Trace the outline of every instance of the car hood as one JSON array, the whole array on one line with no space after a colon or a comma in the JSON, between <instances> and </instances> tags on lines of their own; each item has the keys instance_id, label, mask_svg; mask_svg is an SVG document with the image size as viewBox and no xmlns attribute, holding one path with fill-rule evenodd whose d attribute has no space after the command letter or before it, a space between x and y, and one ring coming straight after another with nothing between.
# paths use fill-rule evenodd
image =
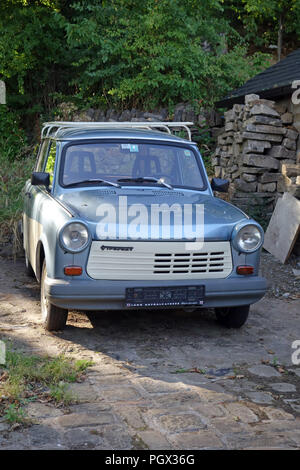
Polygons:
<instances>
[{"instance_id":1,"label":"car hood","mask_svg":"<svg viewBox=\"0 0 300 470\"><path fill-rule=\"evenodd\" d=\"M238 208L218 198L195 191L160 189L135 188L123 187L122 189L114 188L105 189L97 188L72 189L65 192L57 198L76 213L76 219L81 219L89 225L93 238L98 239L96 226L102 218L101 213L103 214L104 204L113 206L116 212L118 222L118 215L120 210L120 201L122 201L123 206L128 208L134 204L143 204L147 209L149 214L152 206L164 204L166 209L174 204L181 206L182 212L189 204L193 209L192 225L196 222L195 207L201 205L204 215L204 236L205 240L229 240L234 227L238 222L245 221L248 217ZM170 227L174 227L174 217L170 216ZM128 216L128 223L133 219Z\"/></svg>"}]
</instances>

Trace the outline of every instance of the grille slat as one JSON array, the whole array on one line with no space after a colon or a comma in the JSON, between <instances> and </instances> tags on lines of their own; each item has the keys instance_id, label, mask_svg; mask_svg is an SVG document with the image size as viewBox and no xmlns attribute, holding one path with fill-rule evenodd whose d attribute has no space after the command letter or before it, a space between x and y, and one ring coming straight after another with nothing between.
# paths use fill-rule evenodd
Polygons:
<instances>
[{"instance_id":1,"label":"grille slat","mask_svg":"<svg viewBox=\"0 0 300 470\"><path fill-rule=\"evenodd\" d=\"M87 267L87 271L90 276L95 279L128 280L142 280L201 279L224 278L228 276L232 270L232 262L230 244L229 242L205 242L202 247L201 251L186 251L186 246L185 242L139 242L121 241L109 242L93 241L91 248ZM131 251L113 250L114 247L131 247ZM105 251L100 248L104 243L106 247ZM112 249L108 250L111 245Z\"/></svg>"},{"instance_id":2,"label":"grille slat","mask_svg":"<svg viewBox=\"0 0 300 470\"><path fill-rule=\"evenodd\" d=\"M154 274L164 272L157 268L161 267L168 268L170 274L183 274L204 272L223 272L226 262L225 258L230 258L226 256L224 251L218 251L219 252L191 253L173 253L171 257L168 255L168 265L159 266L157 263L161 262L165 255L161 253L156 253L154 260ZM194 269L196 268L203 268L201 269Z\"/></svg>"}]
</instances>

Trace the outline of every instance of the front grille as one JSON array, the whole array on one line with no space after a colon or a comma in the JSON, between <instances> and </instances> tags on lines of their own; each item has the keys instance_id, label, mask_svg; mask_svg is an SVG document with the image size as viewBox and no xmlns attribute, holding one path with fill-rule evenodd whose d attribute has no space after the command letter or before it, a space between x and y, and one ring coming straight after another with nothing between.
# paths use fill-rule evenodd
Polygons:
<instances>
[{"instance_id":1,"label":"front grille","mask_svg":"<svg viewBox=\"0 0 300 470\"><path fill-rule=\"evenodd\" d=\"M223 272L226 264L226 256L224 251L220 252L181 253L169 254L161 253L156 253L154 259L154 274L166 273L175 274L182 273L180 274L215 272Z\"/></svg>"},{"instance_id":2,"label":"front grille","mask_svg":"<svg viewBox=\"0 0 300 470\"><path fill-rule=\"evenodd\" d=\"M185 250L185 242L135 242L127 241L105 242L93 241L91 248L87 268L88 275L95 279L129 280L198 279L225 278L232 272L232 262L230 242L205 242L200 251ZM128 246L130 250L124 251Z\"/></svg>"}]
</instances>

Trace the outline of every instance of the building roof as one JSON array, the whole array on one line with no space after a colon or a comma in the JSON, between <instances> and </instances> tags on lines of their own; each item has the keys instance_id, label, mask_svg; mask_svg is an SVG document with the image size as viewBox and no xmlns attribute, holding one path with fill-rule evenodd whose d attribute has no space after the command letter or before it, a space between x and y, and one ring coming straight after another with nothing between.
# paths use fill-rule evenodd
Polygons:
<instances>
[{"instance_id":1,"label":"building roof","mask_svg":"<svg viewBox=\"0 0 300 470\"><path fill-rule=\"evenodd\" d=\"M288 55L288 56L246 82L243 86L231 92L225 97L214 104L218 107L230 107L236 103L244 103L244 96L252 93L259 94L261 98L267 98L267 99L285 96L291 94L292 90L291 85L294 80L300 80L300 48Z\"/></svg>"}]
</instances>

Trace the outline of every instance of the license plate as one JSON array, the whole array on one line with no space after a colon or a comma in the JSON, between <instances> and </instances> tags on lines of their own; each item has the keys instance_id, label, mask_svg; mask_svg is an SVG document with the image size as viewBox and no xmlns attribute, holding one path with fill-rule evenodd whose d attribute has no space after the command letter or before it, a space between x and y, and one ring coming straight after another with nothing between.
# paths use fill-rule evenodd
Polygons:
<instances>
[{"instance_id":1,"label":"license plate","mask_svg":"<svg viewBox=\"0 0 300 470\"><path fill-rule=\"evenodd\" d=\"M125 303L126 307L147 307L170 306L179 306L200 305L204 304L205 286L181 286L179 287L150 287L128 288L126 290L126 298Z\"/></svg>"}]
</instances>

